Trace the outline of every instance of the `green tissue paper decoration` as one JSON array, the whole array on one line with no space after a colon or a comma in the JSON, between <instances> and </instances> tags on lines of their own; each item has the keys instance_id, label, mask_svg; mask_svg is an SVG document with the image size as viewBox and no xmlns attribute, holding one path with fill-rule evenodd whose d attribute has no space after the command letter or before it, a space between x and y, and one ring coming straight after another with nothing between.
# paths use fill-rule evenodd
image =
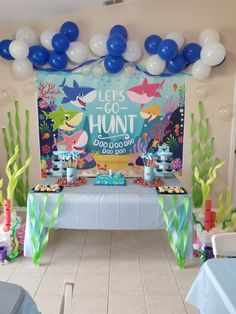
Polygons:
<instances>
[{"instance_id":1,"label":"green tissue paper decoration","mask_svg":"<svg viewBox=\"0 0 236 314\"><path fill-rule=\"evenodd\" d=\"M202 196L202 213L204 213L205 207L205 201L207 200L211 190L211 186L215 179L216 179L217 169L219 169L223 166L225 162L223 161L224 162L219 162L214 168L210 167L209 172L208 170L207 176L201 177L201 174L198 167L195 167L194 174L197 183L198 182L200 184Z\"/></svg>"},{"instance_id":2,"label":"green tissue paper decoration","mask_svg":"<svg viewBox=\"0 0 236 314\"><path fill-rule=\"evenodd\" d=\"M165 197L162 195L158 195L158 202L163 212L164 219L167 227L166 228L168 240L170 246L176 257L176 262L179 267L182 268L185 266L186 248L188 239L189 219L189 204L190 200L189 196L183 196L183 207L177 208L178 195L172 195L173 214L169 215L167 209L165 205ZM181 221L185 222L181 224Z\"/></svg>"},{"instance_id":3,"label":"green tissue paper decoration","mask_svg":"<svg viewBox=\"0 0 236 314\"><path fill-rule=\"evenodd\" d=\"M43 206L39 208L35 206L35 198L36 196L32 193L29 194L30 208L30 220L32 231L32 236L31 236L33 252L33 261L35 265L39 266L41 256L47 245L49 238L49 231L54 225L58 217L59 210L64 194L59 194L57 198L57 205L51 216L49 221L47 225L45 225L46 221L46 205L48 197L45 193L43 200Z\"/></svg>"},{"instance_id":4,"label":"green tissue paper decoration","mask_svg":"<svg viewBox=\"0 0 236 314\"><path fill-rule=\"evenodd\" d=\"M200 207L203 203L203 196L201 188L201 184L196 180L194 173L196 167L198 167L199 172L199 176L206 182L210 167L214 168L215 164L219 164L220 160L218 157L213 157L214 138L210 137L209 126L209 119L203 117L203 102L199 100L198 105L199 118L197 123L194 113L191 113L191 123L190 127L191 145L191 153L192 157L191 161L192 177L192 193L193 203L194 207Z\"/></svg>"},{"instance_id":5,"label":"green tissue paper decoration","mask_svg":"<svg viewBox=\"0 0 236 314\"><path fill-rule=\"evenodd\" d=\"M216 221L217 223L221 223L226 219L230 219L231 217L231 212L233 208L233 206L231 202L231 193L228 191L226 191L225 196L224 198L223 193L220 193L218 197L218 207L219 209L217 213L216 214Z\"/></svg>"},{"instance_id":6,"label":"green tissue paper decoration","mask_svg":"<svg viewBox=\"0 0 236 314\"><path fill-rule=\"evenodd\" d=\"M18 166L17 161L19 161L19 147L17 144L15 147L13 156L8 160L6 167L6 173L8 177L9 183L8 181L7 194L7 198L10 199L11 209L11 211L13 211L13 207L14 201L15 190L20 178L26 170L28 167L31 161L31 157L29 157L26 161L24 165L21 162L21 166L19 169Z\"/></svg>"},{"instance_id":7,"label":"green tissue paper decoration","mask_svg":"<svg viewBox=\"0 0 236 314\"><path fill-rule=\"evenodd\" d=\"M7 161L14 154L16 145L18 146L18 154L16 163L20 169L23 165L22 159L23 157L22 151L21 132L21 126L19 116L19 106L18 101L14 101L15 111L15 118L13 122L12 112L7 112L8 120L8 125L7 130L4 126L2 129L3 141L7 156ZM29 168L27 167L25 172L25 176L19 176L15 190L15 198L19 206L23 207L26 206L28 191L29 193ZM29 112L27 109L25 112L25 130L24 134L25 144L25 156L27 160L30 157L29 140ZM8 130L8 135L7 133Z\"/></svg>"}]
</instances>

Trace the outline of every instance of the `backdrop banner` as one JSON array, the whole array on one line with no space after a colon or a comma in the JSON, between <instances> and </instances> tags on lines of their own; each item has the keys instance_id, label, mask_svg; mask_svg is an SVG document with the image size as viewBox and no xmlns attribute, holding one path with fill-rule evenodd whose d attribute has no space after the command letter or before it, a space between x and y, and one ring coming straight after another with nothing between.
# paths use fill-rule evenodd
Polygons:
<instances>
[{"instance_id":1,"label":"backdrop banner","mask_svg":"<svg viewBox=\"0 0 236 314\"><path fill-rule=\"evenodd\" d=\"M79 156L76 162L80 175L95 176L99 171L111 169L115 171L120 171L127 176L140 176L143 169L141 153L158 148L158 145L168 145L173 153L173 169L181 170L182 162L185 94L185 80L186 76L182 74L164 77L150 76L141 71L137 71L131 78L124 72L113 74L105 73L101 74L90 66L86 65L70 72L51 72L43 70L36 71L37 101L40 145L41 173L43 177L53 172L53 151L76 151Z\"/></svg>"}]
</instances>

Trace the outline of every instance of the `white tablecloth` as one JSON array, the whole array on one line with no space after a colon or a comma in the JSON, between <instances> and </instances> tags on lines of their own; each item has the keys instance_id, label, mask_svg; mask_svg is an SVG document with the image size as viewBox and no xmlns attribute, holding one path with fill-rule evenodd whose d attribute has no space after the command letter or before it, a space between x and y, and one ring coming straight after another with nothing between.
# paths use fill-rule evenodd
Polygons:
<instances>
[{"instance_id":1,"label":"white tablecloth","mask_svg":"<svg viewBox=\"0 0 236 314\"><path fill-rule=\"evenodd\" d=\"M236 314L236 295L235 291L236 283L236 259L232 258L225 258L223 259L211 259L204 263L201 268L199 273L194 282L185 300L199 309L201 314Z\"/></svg>"},{"instance_id":2,"label":"white tablecloth","mask_svg":"<svg viewBox=\"0 0 236 314\"><path fill-rule=\"evenodd\" d=\"M90 178L87 184L79 187L65 188L62 192L64 195L55 227L60 228L83 229L123 230L137 230L160 229L165 229L166 227L162 211L157 201L157 193L155 188L144 187L134 184L132 179L127 179L127 186L97 186L93 185L94 179ZM31 239L31 227L29 210L30 206L28 197L25 248L24 252L26 256L32 256ZM57 194L48 194L47 207L47 219L48 221L57 205ZM191 201L190 204L189 213L187 218L190 222L188 231L189 237L187 247L187 255L192 257L192 220ZM34 193L35 205L39 210L43 207L43 193ZM166 185L179 185L178 179L173 178L164 180ZM171 196L166 196L166 205L171 214L172 208ZM178 207L183 206L183 196L178 196ZM46 183L50 184L54 182L56 178L52 178Z\"/></svg>"}]
</instances>

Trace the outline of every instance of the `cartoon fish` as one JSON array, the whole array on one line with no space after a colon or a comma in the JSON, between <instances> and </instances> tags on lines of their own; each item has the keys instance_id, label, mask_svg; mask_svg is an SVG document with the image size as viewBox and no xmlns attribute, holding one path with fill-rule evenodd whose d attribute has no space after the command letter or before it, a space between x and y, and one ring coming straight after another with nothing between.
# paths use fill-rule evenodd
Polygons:
<instances>
[{"instance_id":1,"label":"cartoon fish","mask_svg":"<svg viewBox=\"0 0 236 314\"><path fill-rule=\"evenodd\" d=\"M150 83L149 85L147 78L145 78L142 83L141 85L135 86L129 89L128 88L127 94L128 98L133 102L141 104L141 108L147 103L151 101L153 98L154 97L161 97L161 94L156 90L158 89L162 89L165 82L165 80L164 80L160 83Z\"/></svg>"},{"instance_id":2,"label":"cartoon fish","mask_svg":"<svg viewBox=\"0 0 236 314\"><path fill-rule=\"evenodd\" d=\"M175 82L172 86L173 90L176 91L177 91L178 87L178 86Z\"/></svg>"},{"instance_id":3,"label":"cartoon fish","mask_svg":"<svg viewBox=\"0 0 236 314\"><path fill-rule=\"evenodd\" d=\"M77 125L79 125L82 120L83 116L83 113L76 110L66 110L61 106L60 106L58 111L48 113L44 111L43 112L46 117L46 120L51 119L53 123L53 130L61 129L67 131L73 131Z\"/></svg>"},{"instance_id":4,"label":"cartoon fish","mask_svg":"<svg viewBox=\"0 0 236 314\"><path fill-rule=\"evenodd\" d=\"M64 134L60 135L63 137L63 141L57 142L55 140L53 146L61 145L65 145L67 151L77 151L81 153L85 152L84 151L83 147L87 144L88 140L88 136L86 131L80 131L76 133L73 133L75 134L69 136L69 135Z\"/></svg>"},{"instance_id":5,"label":"cartoon fish","mask_svg":"<svg viewBox=\"0 0 236 314\"><path fill-rule=\"evenodd\" d=\"M149 107L145 108L143 108L140 112L141 117L144 119L145 119L149 122L155 119L156 117L161 115L160 110L159 112L160 106L160 104L157 104L157 106L154 106L152 103Z\"/></svg>"},{"instance_id":6,"label":"cartoon fish","mask_svg":"<svg viewBox=\"0 0 236 314\"><path fill-rule=\"evenodd\" d=\"M70 102L74 105L81 108L81 109L85 110L87 102L88 103L90 103L94 101L97 95L97 91L93 88L89 87L85 87L79 86L79 85L74 79L73 82L73 87L70 87L65 84L65 78L60 86L60 88L61 86L64 93L65 93L66 97L63 98L62 103L62 104Z\"/></svg>"}]
</instances>

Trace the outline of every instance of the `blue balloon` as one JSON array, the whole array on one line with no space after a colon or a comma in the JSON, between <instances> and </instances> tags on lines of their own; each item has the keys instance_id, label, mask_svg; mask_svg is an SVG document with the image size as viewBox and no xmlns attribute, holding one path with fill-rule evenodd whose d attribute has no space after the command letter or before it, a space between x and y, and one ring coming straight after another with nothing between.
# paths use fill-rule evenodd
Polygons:
<instances>
[{"instance_id":1,"label":"blue balloon","mask_svg":"<svg viewBox=\"0 0 236 314\"><path fill-rule=\"evenodd\" d=\"M66 21L68 22L63 23L60 29L60 33L67 37L68 38L70 42L76 41L79 35L79 29L76 23L75 23L71 21Z\"/></svg>"},{"instance_id":2,"label":"blue balloon","mask_svg":"<svg viewBox=\"0 0 236 314\"><path fill-rule=\"evenodd\" d=\"M104 63L105 69L110 73L117 73L123 68L124 62L124 58L121 56L114 56L109 54L105 56Z\"/></svg>"},{"instance_id":3,"label":"blue balloon","mask_svg":"<svg viewBox=\"0 0 236 314\"><path fill-rule=\"evenodd\" d=\"M164 39L160 44L158 48L158 53L160 57L161 58L166 61L169 61L173 59L177 56L178 52L178 47L175 41L171 39Z\"/></svg>"},{"instance_id":4,"label":"blue balloon","mask_svg":"<svg viewBox=\"0 0 236 314\"><path fill-rule=\"evenodd\" d=\"M174 73L178 73L184 70L185 66L185 58L184 60L183 56L179 55L177 56L173 59L169 61L166 62L166 66L169 72Z\"/></svg>"},{"instance_id":5,"label":"blue balloon","mask_svg":"<svg viewBox=\"0 0 236 314\"><path fill-rule=\"evenodd\" d=\"M29 54L28 58L32 63L33 65L38 66L42 66L46 64L48 62L49 54L48 50L44 47L39 45L34 45L29 48Z\"/></svg>"},{"instance_id":6,"label":"blue balloon","mask_svg":"<svg viewBox=\"0 0 236 314\"><path fill-rule=\"evenodd\" d=\"M126 41L123 36L122 36L118 34L114 34L109 37L107 41L107 49L110 54L114 56L120 56L125 52L127 45Z\"/></svg>"},{"instance_id":7,"label":"blue balloon","mask_svg":"<svg viewBox=\"0 0 236 314\"><path fill-rule=\"evenodd\" d=\"M195 62L196 61L201 58L200 57L201 49L202 49L200 45L196 43L190 43L186 45L183 50L183 55L186 60L191 63Z\"/></svg>"},{"instance_id":8,"label":"blue balloon","mask_svg":"<svg viewBox=\"0 0 236 314\"><path fill-rule=\"evenodd\" d=\"M118 34L122 36L122 38L123 36L126 41L128 37L128 33L125 27L121 25L115 25L111 28L110 32L109 36L110 34L110 36L116 34Z\"/></svg>"},{"instance_id":9,"label":"blue balloon","mask_svg":"<svg viewBox=\"0 0 236 314\"><path fill-rule=\"evenodd\" d=\"M64 53L53 52L49 55L49 59L48 61L52 69L57 70L61 70L67 67L68 58L66 54Z\"/></svg>"},{"instance_id":10,"label":"blue balloon","mask_svg":"<svg viewBox=\"0 0 236 314\"><path fill-rule=\"evenodd\" d=\"M12 40L7 39L0 41L0 56L5 59L8 60L14 60L14 59L11 55L9 51L9 45L11 44Z\"/></svg>"},{"instance_id":11,"label":"blue balloon","mask_svg":"<svg viewBox=\"0 0 236 314\"><path fill-rule=\"evenodd\" d=\"M158 53L158 48L161 42L162 42L162 38L160 36L156 35L151 35L147 37L144 43L144 46L147 52L152 55Z\"/></svg>"},{"instance_id":12,"label":"blue balloon","mask_svg":"<svg viewBox=\"0 0 236 314\"><path fill-rule=\"evenodd\" d=\"M52 45L55 51L63 53L64 52L68 49L70 44L69 40L65 35L58 33L57 34L53 36L52 41Z\"/></svg>"}]
</instances>

